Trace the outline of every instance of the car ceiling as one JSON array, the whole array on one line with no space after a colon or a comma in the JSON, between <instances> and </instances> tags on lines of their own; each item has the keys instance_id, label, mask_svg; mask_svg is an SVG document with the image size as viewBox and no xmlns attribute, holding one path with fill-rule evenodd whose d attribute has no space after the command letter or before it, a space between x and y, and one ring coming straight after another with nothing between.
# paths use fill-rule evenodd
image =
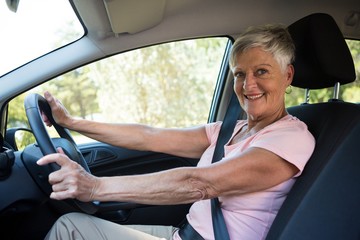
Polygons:
<instances>
[{"instance_id":1,"label":"car ceiling","mask_svg":"<svg viewBox=\"0 0 360 240\"><path fill-rule=\"evenodd\" d=\"M317 12L327 13L334 17L346 38L360 39L360 0L343 0L339 1L319 0L315 1L311 0L300 1L288 0L206 0L152 0L153 5L160 3L156 8L161 8L161 3L165 2L164 12L158 11L163 16L155 16L163 19L156 25L134 34L125 33L115 34L112 30L107 11L105 6L114 6L113 2L119 2L117 12L126 11L120 7L134 1L128 0L74 0L74 4L87 28L89 36L104 52L109 53L139 46L178 39L203 36L222 35L231 35L235 36L249 26L267 23L281 23L287 25L309 14ZM120 25L127 24L129 29L137 29L135 25L150 21L148 14L155 14L150 11L142 11L140 5L151 0L139 1L137 9L129 8L126 23L116 22L116 18L110 22Z\"/></svg>"}]
</instances>

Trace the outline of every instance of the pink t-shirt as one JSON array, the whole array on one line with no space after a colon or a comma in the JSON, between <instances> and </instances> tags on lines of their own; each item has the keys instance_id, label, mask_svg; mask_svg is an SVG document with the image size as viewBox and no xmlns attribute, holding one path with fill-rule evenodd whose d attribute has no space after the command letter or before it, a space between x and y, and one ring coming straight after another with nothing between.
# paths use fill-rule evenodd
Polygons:
<instances>
[{"instance_id":1,"label":"pink t-shirt","mask_svg":"<svg viewBox=\"0 0 360 240\"><path fill-rule=\"evenodd\" d=\"M229 197L219 197L222 210L230 237L231 239L254 240L264 239L278 211L295 181L296 177L300 175L305 165L312 154L315 144L314 138L308 130L306 125L295 117L288 115L266 127L255 134L235 144L231 145L226 144L224 162L228 156L237 155L246 149L252 147L257 147L269 150L296 166L299 170L298 174L292 178L278 185L263 191L256 192ZM187 216L188 221L204 239L209 240L214 239L211 213L210 200L201 200L193 204ZM221 122L217 122L206 125L206 131L210 145L203 154L197 166L207 166L211 164L212 158L221 124ZM237 133L246 123L246 121L238 121L234 131L233 135ZM176 240L181 240L177 231L172 238Z\"/></svg>"}]
</instances>

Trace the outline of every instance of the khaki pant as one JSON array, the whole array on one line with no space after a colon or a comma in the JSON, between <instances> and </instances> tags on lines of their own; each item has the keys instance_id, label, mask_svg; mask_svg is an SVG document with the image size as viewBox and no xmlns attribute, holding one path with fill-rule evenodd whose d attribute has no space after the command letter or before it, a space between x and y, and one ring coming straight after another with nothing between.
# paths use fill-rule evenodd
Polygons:
<instances>
[{"instance_id":1,"label":"khaki pant","mask_svg":"<svg viewBox=\"0 0 360 240\"><path fill-rule=\"evenodd\" d=\"M113 239L122 240L171 240L173 233L176 229L176 228L169 226L158 226L136 225L130 225L124 226L108 221L90 215L79 213L69 213L59 218L53 226L45 238L45 239L68 240L100 240L104 239L109 240Z\"/></svg>"}]
</instances>

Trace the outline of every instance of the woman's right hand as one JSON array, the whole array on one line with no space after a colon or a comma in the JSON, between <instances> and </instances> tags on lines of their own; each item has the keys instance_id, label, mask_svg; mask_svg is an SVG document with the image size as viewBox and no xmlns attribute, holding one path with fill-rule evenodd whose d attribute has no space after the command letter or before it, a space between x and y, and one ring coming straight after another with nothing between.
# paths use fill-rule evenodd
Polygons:
<instances>
[{"instance_id":1,"label":"woman's right hand","mask_svg":"<svg viewBox=\"0 0 360 240\"><path fill-rule=\"evenodd\" d=\"M50 106L52 113L53 119L54 117L55 122L63 127L67 127L72 118L70 114L69 114L67 110L60 101L54 97L47 91L44 94L44 96ZM51 127L52 125L50 121L46 115L42 112L41 113L44 122L47 126Z\"/></svg>"}]
</instances>

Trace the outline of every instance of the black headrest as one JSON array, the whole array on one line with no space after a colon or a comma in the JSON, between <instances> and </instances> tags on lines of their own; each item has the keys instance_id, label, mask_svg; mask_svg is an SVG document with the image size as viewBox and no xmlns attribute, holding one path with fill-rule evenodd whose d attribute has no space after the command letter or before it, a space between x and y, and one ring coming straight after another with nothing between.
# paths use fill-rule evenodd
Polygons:
<instances>
[{"instance_id":1,"label":"black headrest","mask_svg":"<svg viewBox=\"0 0 360 240\"><path fill-rule=\"evenodd\" d=\"M353 82L356 78L354 65L351 54L342 34L334 19L330 15L322 13L316 13L303 18L290 25L288 29L295 43L296 49L296 54L294 66L295 68L295 74L292 85L301 88L316 89L332 87L338 82L342 84Z\"/></svg>"}]
</instances>

